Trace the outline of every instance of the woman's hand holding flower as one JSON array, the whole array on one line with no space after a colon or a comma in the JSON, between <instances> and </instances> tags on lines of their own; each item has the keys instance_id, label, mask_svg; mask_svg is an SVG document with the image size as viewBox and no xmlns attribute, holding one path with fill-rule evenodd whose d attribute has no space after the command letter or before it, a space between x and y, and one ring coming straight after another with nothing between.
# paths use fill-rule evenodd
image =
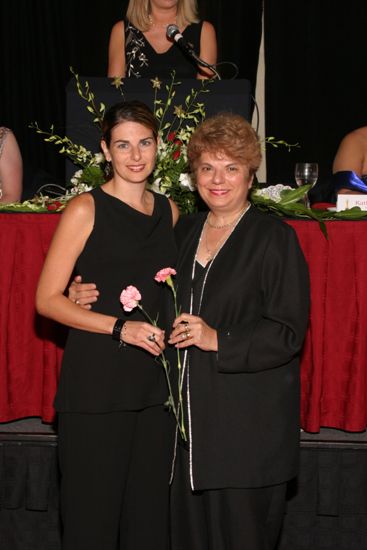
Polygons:
<instances>
[{"instance_id":1,"label":"woman's hand holding flower","mask_svg":"<svg viewBox=\"0 0 367 550\"><path fill-rule=\"evenodd\" d=\"M122 329L121 335L121 339L124 343L134 345L144 349L155 356L159 356L163 351L165 347L164 340L164 331L156 326L156 322L152 320L148 314L141 305L140 301L142 297L138 289L134 285L129 285L121 292L120 301L125 312L130 312L136 308L140 309L150 323L137 321L126 321Z\"/></svg>"},{"instance_id":2,"label":"woman's hand holding flower","mask_svg":"<svg viewBox=\"0 0 367 550\"><path fill-rule=\"evenodd\" d=\"M173 330L169 339L169 343L175 345L176 348L185 348L194 345L203 350L204 351L218 351L218 342L217 331L211 327L200 317L194 316L189 314L183 313L176 318L173 324Z\"/></svg>"},{"instance_id":3,"label":"woman's hand holding flower","mask_svg":"<svg viewBox=\"0 0 367 550\"><path fill-rule=\"evenodd\" d=\"M134 321L126 321L122 330L121 338L127 344L133 345L144 349L155 356L159 356L165 347L164 338L164 331L160 329L160 328L146 322Z\"/></svg>"}]
</instances>

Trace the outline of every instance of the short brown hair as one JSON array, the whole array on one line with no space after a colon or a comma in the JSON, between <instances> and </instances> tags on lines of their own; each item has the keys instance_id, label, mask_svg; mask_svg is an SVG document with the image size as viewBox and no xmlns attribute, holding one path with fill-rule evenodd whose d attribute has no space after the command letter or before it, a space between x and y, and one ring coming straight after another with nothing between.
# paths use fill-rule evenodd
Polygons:
<instances>
[{"instance_id":1,"label":"short brown hair","mask_svg":"<svg viewBox=\"0 0 367 550\"><path fill-rule=\"evenodd\" d=\"M259 167L262 158L261 147L258 136L250 124L240 115L228 112L224 112L210 117L203 121L193 134L188 145L188 158L193 171L195 170L199 159L203 152L207 152L215 154L221 153L242 163L248 166L250 175L254 174Z\"/></svg>"}]
</instances>

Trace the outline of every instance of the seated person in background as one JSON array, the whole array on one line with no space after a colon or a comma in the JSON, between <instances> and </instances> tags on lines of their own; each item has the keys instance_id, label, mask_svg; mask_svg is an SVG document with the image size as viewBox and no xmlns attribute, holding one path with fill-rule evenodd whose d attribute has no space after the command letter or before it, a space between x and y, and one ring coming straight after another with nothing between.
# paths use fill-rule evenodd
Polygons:
<instances>
[{"instance_id":1,"label":"seated person in background","mask_svg":"<svg viewBox=\"0 0 367 550\"><path fill-rule=\"evenodd\" d=\"M0 127L0 203L10 203L20 201L22 192L22 180L23 174L22 159L18 144L14 135L11 130L5 127Z\"/></svg>"},{"instance_id":2,"label":"seated person in background","mask_svg":"<svg viewBox=\"0 0 367 550\"><path fill-rule=\"evenodd\" d=\"M367 125L349 133L342 139L333 162L333 179L335 186L336 193L349 193L354 194L367 193Z\"/></svg>"},{"instance_id":3,"label":"seated person in background","mask_svg":"<svg viewBox=\"0 0 367 550\"><path fill-rule=\"evenodd\" d=\"M197 0L130 0L128 6L125 20L119 21L113 26L110 37L109 48L108 77L124 77L167 78L171 76L171 72L175 69L177 78L207 78L212 76L211 70L199 66L166 36L166 27L171 24L177 25L185 40L193 49L201 59L212 65L217 62L217 45L214 27L208 21L200 21L197 14Z\"/></svg>"}]
</instances>

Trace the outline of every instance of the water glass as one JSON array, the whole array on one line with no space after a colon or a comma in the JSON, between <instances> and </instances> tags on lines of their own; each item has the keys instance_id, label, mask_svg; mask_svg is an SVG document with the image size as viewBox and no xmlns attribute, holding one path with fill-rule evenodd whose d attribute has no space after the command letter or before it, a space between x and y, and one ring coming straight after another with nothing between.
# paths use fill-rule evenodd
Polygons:
<instances>
[{"instance_id":1,"label":"water glass","mask_svg":"<svg viewBox=\"0 0 367 550\"><path fill-rule=\"evenodd\" d=\"M311 185L312 187L316 184L318 177L318 163L308 163L297 163L295 166L295 178L297 186ZM304 199L306 208L310 208L310 205L308 195L306 194Z\"/></svg>"}]
</instances>

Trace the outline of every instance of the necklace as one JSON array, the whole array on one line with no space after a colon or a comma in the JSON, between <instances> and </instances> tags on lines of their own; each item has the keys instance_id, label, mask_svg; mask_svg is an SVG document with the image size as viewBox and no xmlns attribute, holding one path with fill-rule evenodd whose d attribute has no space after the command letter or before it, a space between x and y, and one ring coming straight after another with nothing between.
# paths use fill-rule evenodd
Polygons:
<instances>
[{"instance_id":1,"label":"necklace","mask_svg":"<svg viewBox=\"0 0 367 550\"><path fill-rule=\"evenodd\" d=\"M235 219L228 223L220 225L216 225L210 222L209 217L210 216L213 214L210 212L207 218L206 222L209 226L210 227L216 229L222 229L231 227L235 224L237 220L248 207L248 205L241 210L239 214L235 217Z\"/></svg>"},{"instance_id":2,"label":"necklace","mask_svg":"<svg viewBox=\"0 0 367 550\"><path fill-rule=\"evenodd\" d=\"M204 245L207 252L206 262L212 261L224 244L229 237L232 233L236 226L250 207L250 203L244 208L240 212L232 222L228 224L224 224L223 226L214 226L209 223L209 213L204 224L202 236L204 236ZM231 229L229 233L225 231L221 238L218 240L213 249L210 248L208 244L208 235L207 226L217 228L215 229L222 228Z\"/></svg>"},{"instance_id":3,"label":"necklace","mask_svg":"<svg viewBox=\"0 0 367 550\"><path fill-rule=\"evenodd\" d=\"M154 21L151 15L148 16L149 24L152 27L157 27L162 28L166 30L167 26L171 24L176 24L177 22L176 17L173 23L172 22L162 23L158 23Z\"/></svg>"},{"instance_id":4,"label":"necklace","mask_svg":"<svg viewBox=\"0 0 367 550\"><path fill-rule=\"evenodd\" d=\"M213 249L209 248L208 241L208 237L207 232L208 234L207 228L206 226L209 225L207 219L205 223L205 236L204 243L206 251L207 251L206 262L208 262L212 260L216 252L222 243L227 237L227 232L225 232L221 238L217 242Z\"/></svg>"}]
</instances>

